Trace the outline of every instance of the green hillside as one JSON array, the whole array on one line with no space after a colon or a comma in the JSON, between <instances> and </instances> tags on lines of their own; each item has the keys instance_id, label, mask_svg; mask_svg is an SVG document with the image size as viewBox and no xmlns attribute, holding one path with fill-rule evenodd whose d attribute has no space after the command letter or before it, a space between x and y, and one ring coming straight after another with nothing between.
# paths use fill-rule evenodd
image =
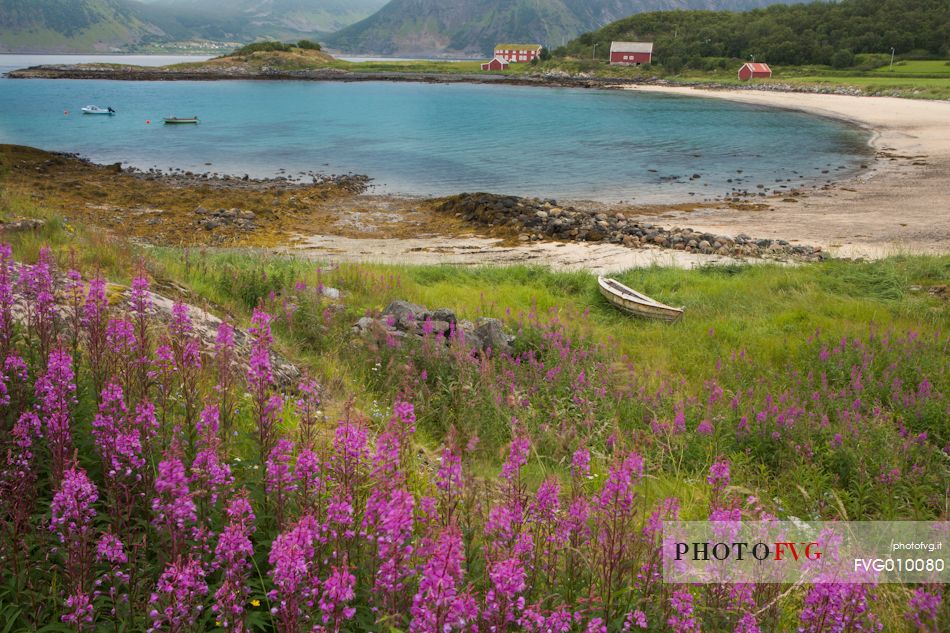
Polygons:
<instances>
[{"instance_id":1,"label":"green hillside","mask_svg":"<svg viewBox=\"0 0 950 633\"><path fill-rule=\"evenodd\" d=\"M655 42L657 59L677 65L684 64L699 68L704 60L719 58L757 59L783 65L828 65L846 67L854 64L856 54L891 53L921 57L946 57L950 48L950 3L945 0L843 0L838 3L817 3L788 6L774 6L745 13L699 11L659 12L634 15L583 35L556 52L555 56L591 58L596 43L598 57L606 57L611 41L644 39Z\"/></svg>"},{"instance_id":2,"label":"green hillside","mask_svg":"<svg viewBox=\"0 0 950 633\"><path fill-rule=\"evenodd\" d=\"M0 0L0 52L57 52L108 51L134 43L149 35L162 35L161 30L141 20L136 14L132 5L120 0Z\"/></svg>"},{"instance_id":3,"label":"green hillside","mask_svg":"<svg viewBox=\"0 0 950 633\"><path fill-rule=\"evenodd\" d=\"M640 11L682 9L745 9L764 6L776 0L392 0L376 14L327 38L327 45L346 52L412 56L440 55L475 56L487 55L498 41L530 41L543 43L550 47L562 45L579 34Z\"/></svg>"}]
</instances>

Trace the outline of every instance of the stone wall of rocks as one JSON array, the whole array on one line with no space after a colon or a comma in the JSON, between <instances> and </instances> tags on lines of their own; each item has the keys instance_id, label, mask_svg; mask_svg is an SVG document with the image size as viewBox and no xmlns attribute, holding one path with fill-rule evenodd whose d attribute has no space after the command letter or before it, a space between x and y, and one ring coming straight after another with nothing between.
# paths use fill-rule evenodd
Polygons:
<instances>
[{"instance_id":1,"label":"stone wall of rocks","mask_svg":"<svg viewBox=\"0 0 950 633\"><path fill-rule=\"evenodd\" d=\"M620 213L612 214L582 210L568 206L559 206L556 200L532 199L481 193L459 195L444 199L436 205L437 210L483 226L508 228L518 232L520 241L530 241L550 238L568 241L607 242L635 248L644 247L658 247L705 254L714 254L738 258L747 257L786 260L820 260L825 256L820 247L793 245L783 240L757 239L742 234L732 237L696 231L689 228L666 228L632 219Z\"/></svg>"},{"instance_id":2,"label":"stone wall of rocks","mask_svg":"<svg viewBox=\"0 0 950 633\"><path fill-rule=\"evenodd\" d=\"M383 334L397 339L420 338L426 335L442 337L448 344L454 333L458 333L456 340L463 340L467 346L473 350L495 354L511 352L514 336L508 334L500 320L491 318L481 318L476 321L458 320L454 312L445 308L430 310L425 307L404 301L392 301L379 318L363 317L353 327L353 332L362 335Z\"/></svg>"}]
</instances>

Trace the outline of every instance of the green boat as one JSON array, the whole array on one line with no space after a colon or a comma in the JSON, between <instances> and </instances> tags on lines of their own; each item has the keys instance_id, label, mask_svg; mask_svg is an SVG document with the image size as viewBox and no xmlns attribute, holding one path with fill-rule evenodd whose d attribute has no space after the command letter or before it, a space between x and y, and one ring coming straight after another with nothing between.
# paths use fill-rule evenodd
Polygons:
<instances>
[{"instance_id":1,"label":"green boat","mask_svg":"<svg viewBox=\"0 0 950 633\"><path fill-rule=\"evenodd\" d=\"M167 125L174 125L191 124L195 125L199 123L198 117L185 118L169 117L164 119L164 123Z\"/></svg>"}]
</instances>

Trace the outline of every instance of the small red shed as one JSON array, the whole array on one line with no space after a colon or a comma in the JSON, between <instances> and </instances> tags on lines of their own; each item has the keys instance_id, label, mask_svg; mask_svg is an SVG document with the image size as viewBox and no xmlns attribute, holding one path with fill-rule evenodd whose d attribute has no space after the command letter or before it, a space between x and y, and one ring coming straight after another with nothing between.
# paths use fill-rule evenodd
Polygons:
<instances>
[{"instance_id":1,"label":"small red shed","mask_svg":"<svg viewBox=\"0 0 950 633\"><path fill-rule=\"evenodd\" d=\"M653 42L612 42L610 52L610 65L623 65L638 66L642 64L647 64L652 62L653 47Z\"/></svg>"},{"instance_id":2,"label":"small red shed","mask_svg":"<svg viewBox=\"0 0 950 633\"><path fill-rule=\"evenodd\" d=\"M767 63L761 63L749 62L751 63L746 63L738 70L738 79L741 81L748 81L752 79L769 78L772 76L772 71Z\"/></svg>"},{"instance_id":3,"label":"small red shed","mask_svg":"<svg viewBox=\"0 0 950 633\"><path fill-rule=\"evenodd\" d=\"M481 71L496 71L507 70L509 67L509 62L506 60L496 57L489 62L481 64Z\"/></svg>"}]
</instances>

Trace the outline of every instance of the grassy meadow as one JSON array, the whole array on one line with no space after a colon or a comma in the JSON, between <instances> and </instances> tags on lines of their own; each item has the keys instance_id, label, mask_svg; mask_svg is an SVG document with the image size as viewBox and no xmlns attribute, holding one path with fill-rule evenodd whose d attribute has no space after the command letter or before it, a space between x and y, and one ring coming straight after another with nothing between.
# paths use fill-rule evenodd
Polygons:
<instances>
[{"instance_id":1,"label":"grassy meadow","mask_svg":"<svg viewBox=\"0 0 950 633\"><path fill-rule=\"evenodd\" d=\"M817 520L934 520L947 518L950 311L947 307L950 256L897 255L880 261L637 269L617 278L687 312L676 325L641 321L616 312L597 294L593 275L524 268L326 264L260 251L144 246L56 216L22 201L0 198L0 221L32 216L45 220L40 231L0 235L12 248L0 267L0 350L23 361L27 374L0 373L0 418L8 438L2 446L27 478L0 476L6 579L0 589L0 611L8 630L196 630L303 631L316 625L338 631L630 631L630 625L654 631L850 630L941 631L950 620L939 588L853 585L797 589L762 586L726 603L715 587L678 588L646 580L656 535L649 527L658 518L704 519L722 514ZM356 336L352 324L398 299L455 311L460 319L499 318L516 338L508 354L472 354L459 339L427 334L399 339L383 330ZM187 305L206 309L251 334L251 360L235 373L227 343L200 341L191 328ZM278 386L270 374L271 346L304 370L301 386ZM146 287L182 303L168 323L151 314L140 291ZM4 315L6 289L27 308L25 323ZM123 479L116 460L132 459L142 476ZM136 439L123 453L104 428ZM50 296L76 318L51 319ZM326 297L327 286L342 291L339 300ZM68 420L66 436L52 421Z\"/></svg>"}]
</instances>

